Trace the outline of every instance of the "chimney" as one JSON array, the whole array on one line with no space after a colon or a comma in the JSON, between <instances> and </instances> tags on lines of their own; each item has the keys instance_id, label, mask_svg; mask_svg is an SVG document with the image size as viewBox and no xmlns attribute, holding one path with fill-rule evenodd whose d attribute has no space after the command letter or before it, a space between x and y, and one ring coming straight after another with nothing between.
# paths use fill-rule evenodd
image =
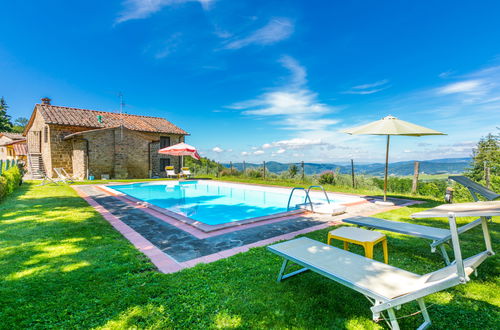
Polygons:
<instances>
[{"instance_id":1,"label":"chimney","mask_svg":"<svg viewBox=\"0 0 500 330\"><path fill-rule=\"evenodd\" d=\"M51 99L47 97L45 97L41 99L42 103L42 104L47 105L51 105Z\"/></svg>"}]
</instances>

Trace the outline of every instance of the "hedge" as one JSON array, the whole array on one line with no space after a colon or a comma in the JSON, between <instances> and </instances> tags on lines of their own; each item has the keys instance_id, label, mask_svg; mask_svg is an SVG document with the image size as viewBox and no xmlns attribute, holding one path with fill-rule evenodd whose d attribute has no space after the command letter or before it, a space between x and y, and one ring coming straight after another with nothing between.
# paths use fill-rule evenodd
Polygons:
<instances>
[{"instance_id":1,"label":"hedge","mask_svg":"<svg viewBox=\"0 0 500 330\"><path fill-rule=\"evenodd\" d=\"M20 170L17 166L13 166L7 170L4 170L0 176L0 201L6 196L11 193L20 185L22 177Z\"/></svg>"}]
</instances>

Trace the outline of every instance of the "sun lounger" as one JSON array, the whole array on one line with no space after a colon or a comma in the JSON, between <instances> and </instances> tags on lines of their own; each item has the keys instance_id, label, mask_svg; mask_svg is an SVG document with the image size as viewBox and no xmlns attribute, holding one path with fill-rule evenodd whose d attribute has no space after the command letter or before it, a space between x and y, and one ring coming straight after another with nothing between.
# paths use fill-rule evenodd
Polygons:
<instances>
[{"instance_id":1,"label":"sun lounger","mask_svg":"<svg viewBox=\"0 0 500 330\"><path fill-rule=\"evenodd\" d=\"M182 167L181 170L181 175L186 177L187 178L191 176L192 175L188 167Z\"/></svg>"},{"instance_id":2,"label":"sun lounger","mask_svg":"<svg viewBox=\"0 0 500 330\"><path fill-rule=\"evenodd\" d=\"M411 236L423 238L432 240L431 247L431 251L434 253L438 247L446 264L450 264L450 259L443 243L449 243L451 236L450 230L403 222L386 220L377 218L359 216L341 220L344 221L342 222L364 227L389 231ZM481 220L479 219L459 228L458 230L459 234L467 231L481 224Z\"/></svg>"},{"instance_id":3,"label":"sun lounger","mask_svg":"<svg viewBox=\"0 0 500 330\"><path fill-rule=\"evenodd\" d=\"M168 177L178 177L177 172L176 174L173 166L166 166L165 169L167 178Z\"/></svg>"},{"instance_id":4,"label":"sun lounger","mask_svg":"<svg viewBox=\"0 0 500 330\"><path fill-rule=\"evenodd\" d=\"M374 320L385 319L383 313L387 312L392 329L400 329L394 310L403 304L413 301L417 301L424 320L419 329L427 328L431 323L423 298L431 294L465 283L470 280L469 275L489 256L494 254L491 248L491 241L489 240L488 223L484 216L482 217L483 231L487 249L463 261L459 241L459 233L455 220L456 216L465 216L470 213L463 211L463 207L470 207L470 205L462 205L462 210L456 211L444 210L435 208L428 211L411 215L417 217L427 217L430 213L434 217L445 216L449 218L451 240L455 257L454 263L436 271L424 275L420 275L361 256L305 237L269 246L268 249L284 259L278 278L278 282L308 270L315 272L365 295L374 304L371 308ZM497 204L485 205L481 211L475 206L474 214L500 215L500 202ZM293 272L285 274L289 261L304 267ZM432 235L428 232L424 235Z\"/></svg>"},{"instance_id":5,"label":"sun lounger","mask_svg":"<svg viewBox=\"0 0 500 330\"><path fill-rule=\"evenodd\" d=\"M500 195L477 183L464 176L449 176L449 179L453 180L459 183L467 188L471 194L475 201L479 201L477 194L483 196L486 200L490 200L490 201L499 199Z\"/></svg>"},{"instance_id":6,"label":"sun lounger","mask_svg":"<svg viewBox=\"0 0 500 330\"><path fill-rule=\"evenodd\" d=\"M70 183L74 183L74 179L66 172L64 168L54 168L54 170L56 173L58 177L53 181L57 182Z\"/></svg>"}]
</instances>

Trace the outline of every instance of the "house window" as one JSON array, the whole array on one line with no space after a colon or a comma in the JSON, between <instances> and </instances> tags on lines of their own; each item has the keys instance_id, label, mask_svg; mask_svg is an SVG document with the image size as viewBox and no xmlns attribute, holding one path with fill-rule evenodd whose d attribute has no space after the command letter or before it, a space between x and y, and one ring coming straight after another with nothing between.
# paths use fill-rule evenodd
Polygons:
<instances>
[{"instance_id":1,"label":"house window","mask_svg":"<svg viewBox=\"0 0 500 330\"><path fill-rule=\"evenodd\" d=\"M170 137L160 137L160 148L164 148L170 146Z\"/></svg>"},{"instance_id":2,"label":"house window","mask_svg":"<svg viewBox=\"0 0 500 330\"><path fill-rule=\"evenodd\" d=\"M170 166L171 164L170 159L166 158L161 158L160 161L160 170L163 171L164 171L166 166Z\"/></svg>"},{"instance_id":3,"label":"house window","mask_svg":"<svg viewBox=\"0 0 500 330\"><path fill-rule=\"evenodd\" d=\"M48 128L46 125L44 128L44 143L47 143L48 141Z\"/></svg>"}]
</instances>

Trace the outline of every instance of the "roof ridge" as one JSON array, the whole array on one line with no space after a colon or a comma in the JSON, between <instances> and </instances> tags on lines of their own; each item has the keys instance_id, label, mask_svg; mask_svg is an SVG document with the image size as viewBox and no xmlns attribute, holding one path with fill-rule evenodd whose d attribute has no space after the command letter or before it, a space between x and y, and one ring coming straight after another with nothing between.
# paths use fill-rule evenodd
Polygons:
<instances>
[{"instance_id":1,"label":"roof ridge","mask_svg":"<svg viewBox=\"0 0 500 330\"><path fill-rule=\"evenodd\" d=\"M65 106L51 105L37 103L36 106L49 107L53 107L70 109L86 111L95 112L108 113L115 114L119 115L120 113L116 112L99 110L94 110L90 109L78 108ZM153 116L138 115L134 114L125 113L121 113L122 116L123 115L138 117L151 118L167 120L166 118Z\"/></svg>"}]
</instances>

